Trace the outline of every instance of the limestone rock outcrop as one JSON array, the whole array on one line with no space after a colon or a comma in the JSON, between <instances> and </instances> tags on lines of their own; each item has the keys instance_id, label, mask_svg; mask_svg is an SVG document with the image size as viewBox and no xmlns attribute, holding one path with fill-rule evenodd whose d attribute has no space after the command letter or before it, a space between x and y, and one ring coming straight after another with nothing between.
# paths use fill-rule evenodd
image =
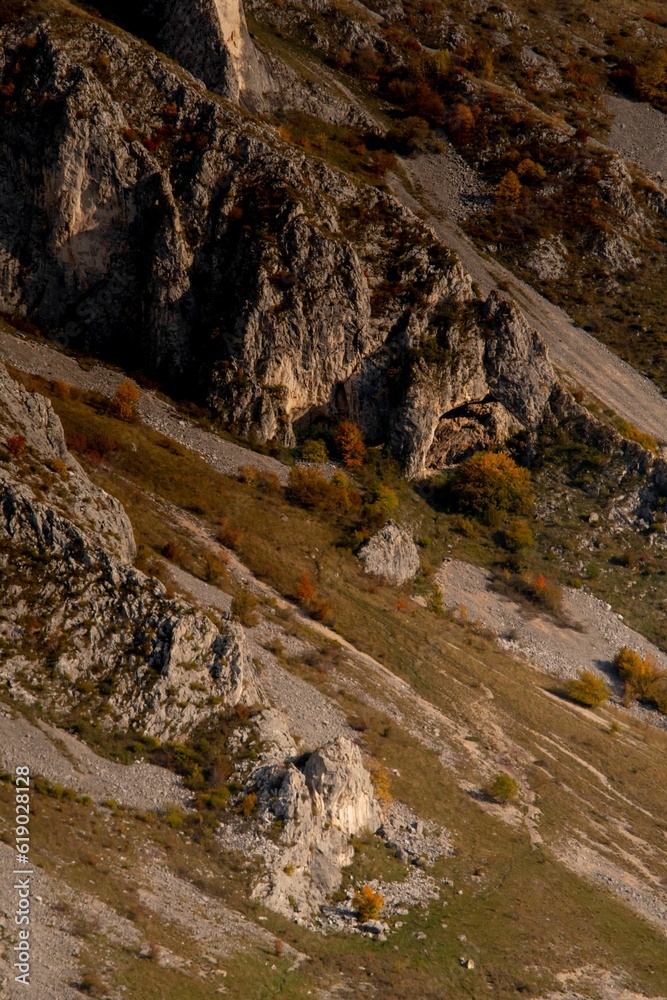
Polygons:
<instances>
[{"instance_id":1,"label":"limestone rock outcrop","mask_svg":"<svg viewBox=\"0 0 667 1000\"><path fill-rule=\"evenodd\" d=\"M366 572L393 584L400 585L414 578L420 568L419 553L410 531L390 520L363 545L358 554Z\"/></svg>"},{"instance_id":2,"label":"limestone rock outcrop","mask_svg":"<svg viewBox=\"0 0 667 1000\"><path fill-rule=\"evenodd\" d=\"M34 456L40 464L50 467L52 480L58 481L58 489L52 490L51 505L47 508L31 503L30 482L36 485L42 481L42 470L32 471L27 461L22 461L20 481L12 475L10 466L0 466L0 489L2 493L3 529L16 543L63 551L73 548L81 554L85 548L82 533L113 556L129 562L136 555L136 546L130 521L120 503L93 484L67 449L61 424L49 400L39 394L31 393L10 377L4 365L0 364L0 437L0 446L12 438L18 440L19 460L24 448L27 456Z\"/></svg>"},{"instance_id":3,"label":"limestone rock outcrop","mask_svg":"<svg viewBox=\"0 0 667 1000\"><path fill-rule=\"evenodd\" d=\"M270 71L266 61L253 43L248 32L242 0L146 0L144 16L150 26L157 46L206 84L209 89L216 91L231 101L243 103L251 107L261 107L265 101L265 95L273 89Z\"/></svg>"},{"instance_id":4,"label":"limestone rock outcrop","mask_svg":"<svg viewBox=\"0 0 667 1000\"><path fill-rule=\"evenodd\" d=\"M134 568L127 560L136 553L132 529L121 504L93 484L67 450L59 420L47 400L20 387L0 365L0 585L3 595L0 676L21 700L33 701L37 694L57 715L85 705L91 716L122 728L136 727L161 738L181 736L213 711L212 705L254 704L259 697L242 627L230 622L224 630L182 601L168 597L163 585Z\"/></svg>"},{"instance_id":5,"label":"limestone rock outcrop","mask_svg":"<svg viewBox=\"0 0 667 1000\"><path fill-rule=\"evenodd\" d=\"M382 812L358 747L344 736L338 738L309 755L304 763L298 760L295 749L288 761L276 759L263 763L252 776L251 783L258 797L260 822L266 827L273 827L277 820L280 825L280 853L269 874L256 888L255 895L273 909L294 917L295 906L300 919L307 919L340 885L343 867L352 861L354 853L348 839L364 830L375 831L382 822Z\"/></svg>"}]
</instances>

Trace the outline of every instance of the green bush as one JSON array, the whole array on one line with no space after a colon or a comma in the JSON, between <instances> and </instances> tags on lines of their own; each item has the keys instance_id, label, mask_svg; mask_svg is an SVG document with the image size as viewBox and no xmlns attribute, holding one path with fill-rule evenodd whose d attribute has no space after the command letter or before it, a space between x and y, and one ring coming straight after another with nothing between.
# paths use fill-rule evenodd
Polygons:
<instances>
[{"instance_id":1,"label":"green bush","mask_svg":"<svg viewBox=\"0 0 667 1000\"><path fill-rule=\"evenodd\" d=\"M328 453L326 445L324 441L320 439L306 441L303 446L301 452L303 460L320 464L327 461L328 457Z\"/></svg>"},{"instance_id":2,"label":"green bush","mask_svg":"<svg viewBox=\"0 0 667 1000\"><path fill-rule=\"evenodd\" d=\"M529 471L518 466L511 457L500 453L478 452L460 464L455 473L451 484L452 496L457 507L461 510L474 515L484 522L491 523L499 512L527 515L532 511L535 499Z\"/></svg>"},{"instance_id":3,"label":"green bush","mask_svg":"<svg viewBox=\"0 0 667 1000\"><path fill-rule=\"evenodd\" d=\"M527 521L523 520L518 520L503 531L503 545L509 552L516 553L526 549L532 548L535 540L533 530Z\"/></svg>"},{"instance_id":4,"label":"green bush","mask_svg":"<svg viewBox=\"0 0 667 1000\"><path fill-rule=\"evenodd\" d=\"M609 699L610 691L605 682L590 671L580 671L579 678L569 680L565 688L566 695L572 700L586 706L594 708L599 706Z\"/></svg>"},{"instance_id":5,"label":"green bush","mask_svg":"<svg viewBox=\"0 0 667 1000\"><path fill-rule=\"evenodd\" d=\"M508 773L500 773L495 778L492 783L488 786L487 791L488 795L495 801L503 804L511 801L517 798L519 790L519 785Z\"/></svg>"},{"instance_id":6,"label":"green bush","mask_svg":"<svg viewBox=\"0 0 667 1000\"><path fill-rule=\"evenodd\" d=\"M444 615L444 605L442 592L439 587L434 586L427 597L427 607L429 611L438 615Z\"/></svg>"}]
</instances>

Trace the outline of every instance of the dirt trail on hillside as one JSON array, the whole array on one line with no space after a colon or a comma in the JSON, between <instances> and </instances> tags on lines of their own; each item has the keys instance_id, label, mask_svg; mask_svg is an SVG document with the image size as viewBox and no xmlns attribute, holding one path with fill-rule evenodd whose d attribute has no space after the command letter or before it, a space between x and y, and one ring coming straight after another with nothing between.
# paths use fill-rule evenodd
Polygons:
<instances>
[{"instance_id":1,"label":"dirt trail on hillside","mask_svg":"<svg viewBox=\"0 0 667 1000\"><path fill-rule=\"evenodd\" d=\"M501 284L507 286L529 322L541 335L548 347L551 360L559 370L570 375L619 415L658 440L667 442L667 401L652 383L583 330L575 326L565 312L549 302L531 287L497 262L482 256L455 222L461 215L461 197L465 198L466 190L457 189L457 180L468 186L469 182L465 174L451 175L457 161L445 155L426 154L401 161L418 197L411 195L397 176L391 176L390 181L395 195L408 207L422 215L427 211L427 221L444 243L458 254L464 267L478 284L484 296Z\"/></svg>"}]
</instances>

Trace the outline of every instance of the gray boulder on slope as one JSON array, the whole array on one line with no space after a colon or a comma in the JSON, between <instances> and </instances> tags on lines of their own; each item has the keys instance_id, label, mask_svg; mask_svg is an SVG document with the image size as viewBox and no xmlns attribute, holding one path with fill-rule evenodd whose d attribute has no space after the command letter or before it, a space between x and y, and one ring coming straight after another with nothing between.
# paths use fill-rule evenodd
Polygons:
<instances>
[{"instance_id":1,"label":"gray boulder on slope","mask_svg":"<svg viewBox=\"0 0 667 1000\"><path fill-rule=\"evenodd\" d=\"M413 579L420 567L418 550L409 530L390 521L360 549L359 558L363 563L366 572L386 580L391 583L399 585Z\"/></svg>"}]
</instances>

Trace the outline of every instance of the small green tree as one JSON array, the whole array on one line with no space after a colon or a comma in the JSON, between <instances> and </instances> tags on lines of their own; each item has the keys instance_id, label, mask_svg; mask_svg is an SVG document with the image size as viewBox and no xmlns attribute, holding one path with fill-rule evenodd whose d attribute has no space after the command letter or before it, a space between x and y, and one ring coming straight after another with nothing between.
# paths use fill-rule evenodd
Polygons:
<instances>
[{"instance_id":1,"label":"small green tree","mask_svg":"<svg viewBox=\"0 0 667 1000\"><path fill-rule=\"evenodd\" d=\"M605 682L590 671L582 670L578 678L569 680L565 688L566 695L572 700L586 706L594 708L599 706L609 699L611 693Z\"/></svg>"},{"instance_id":2,"label":"small green tree","mask_svg":"<svg viewBox=\"0 0 667 1000\"><path fill-rule=\"evenodd\" d=\"M435 614L440 615L444 615L444 608L443 595L441 590L438 586L434 586L427 597L427 606L428 610Z\"/></svg>"},{"instance_id":3,"label":"small green tree","mask_svg":"<svg viewBox=\"0 0 667 1000\"><path fill-rule=\"evenodd\" d=\"M511 801L517 798L519 790L519 784L508 774L503 772L497 775L487 789L488 795L497 802L503 804Z\"/></svg>"}]
</instances>

